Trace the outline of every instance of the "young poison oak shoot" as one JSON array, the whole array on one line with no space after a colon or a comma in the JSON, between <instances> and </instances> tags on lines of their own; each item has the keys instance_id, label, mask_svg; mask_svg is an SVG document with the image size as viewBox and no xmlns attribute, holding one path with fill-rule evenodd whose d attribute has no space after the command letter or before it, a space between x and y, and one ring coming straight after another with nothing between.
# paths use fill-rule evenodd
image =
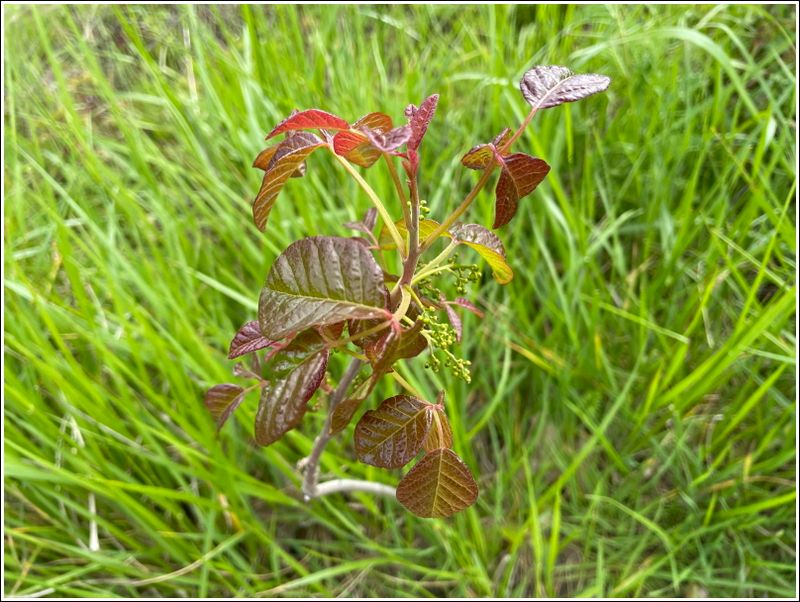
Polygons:
<instances>
[{"instance_id":1,"label":"young poison oak shoot","mask_svg":"<svg viewBox=\"0 0 800 602\"><path fill-rule=\"evenodd\" d=\"M303 177L307 160L316 150L328 151L361 187L373 205L361 221L344 224L361 235L353 237L313 236L293 242L273 263L261 292L257 319L244 324L230 343L229 359L251 356L234 368L234 374L255 381L249 388L234 384L219 384L206 392L205 403L220 429L250 391L261 393L255 423L255 441L267 446L300 424L312 396L320 387L329 394L327 417L309 456L298 464L303 474L302 491L306 500L333 492L362 491L392 495L414 514L423 517L448 517L472 505L479 489L467 465L453 452L453 436L447 418L443 392L435 403L424 400L392 369L397 361L413 359L428 349L427 367L437 371L443 365L469 383L469 364L452 350L464 335L459 310L467 310L481 317L483 313L463 296L448 300L440 284L449 278L460 296L482 275L477 265L457 261L460 250L472 250L487 262L497 283L508 284L514 276L500 238L481 224L457 223L489 181L496 167L501 170L495 186L495 229L506 225L517 213L520 201L534 191L551 169L544 160L510 150L539 110L578 100L607 89L610 78L594 74L577 75L562 66L536 66L525 73L519 85L531 109L516 131L506 128L489 142L475 146L460 159L465 167L482 172L480 178L462 202L440 222L424 216L429 212L420 196L419 169L423 139L436 111L438 94L405 111L406 123L396 126L389 115L374 111L352 122L318 109L295 111L268 134L267 140L283 135L282 140L260 152L253 165L266 173L252 206L255 225L263 231L276 200L290 177ZM319 483L319 460L328 440L351 422L380 379L391 376L406 392L387 399L361 415L354 429L355 453L360 461L377 467L402 468L423 452L423 456L393 490L385 485L342 479ZM369 168L382 161L393 182L402 215L393 217L386 202L375 193L356 167ZM329 356L337 350L353 357L334 389L326 383ZM432 258L427 255L437 243L441 247Z\"/></svg>"}]
</instances>

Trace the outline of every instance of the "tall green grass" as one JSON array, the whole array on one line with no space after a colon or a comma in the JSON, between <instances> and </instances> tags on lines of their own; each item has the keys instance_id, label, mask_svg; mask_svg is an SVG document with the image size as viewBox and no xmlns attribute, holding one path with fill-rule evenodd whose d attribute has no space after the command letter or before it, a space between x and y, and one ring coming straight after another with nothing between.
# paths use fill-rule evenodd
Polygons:
<instances>
[{"instance_id":1,"label":"tall green grass","mask_svg":"<svg viewBox=\"0 0 800 602\"><path fill-rule=\"evenodd\" d=\"M5 595L110 596L549 596L794 596L796 579L796 211L796 8L789 6L586 6L16 7L5 10L4 361ZM273 259L291 240L312 234L345 234L340 224L362 214L369 201L326 156L313 156L306 178L288 183L264 236L251 225L249 205L260 179L249 165L271 127L294 107L320 107L352 119L376 109L401 117L403 106L438 91L442 102L424 146L423 195L439 214L462 198L475 179L457 164L462 152L522 119L526 109L515 83L534 62L609 74L614 80L608 94L539 114L519 146L547 160L554 170L502 233L517 277L505 288L486 279L477 296L489 319L466 318L463 355L474 362L471 386L410 363L400 373L429 396L445 388L458 451L478 476L481 494L474 508L450 520L418 520L392 500L331 496L306 505L295 498L295 462L307 453L324 414L320 407L281 442L263 449L251 444L253 402L242 408L218 439L201 402L205 387L232 379L225 348L236 327L254 315L258 290ZM400 476L355 463L348 435L333 441L322 461L325 474L396 482ZM492 200L485 192L471 211L472 220L491 224ZM366 174L377 191L391 199L392 181L377 167Z\"/></svg>"}]
</instances>

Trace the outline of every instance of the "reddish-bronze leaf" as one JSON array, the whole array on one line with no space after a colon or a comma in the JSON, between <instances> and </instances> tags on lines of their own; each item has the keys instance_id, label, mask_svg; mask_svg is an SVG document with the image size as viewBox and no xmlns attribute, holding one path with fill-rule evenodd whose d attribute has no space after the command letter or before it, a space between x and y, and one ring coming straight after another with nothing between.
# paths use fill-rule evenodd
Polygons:
<instances>
[{"instance_id":1,"label":"reddish-bronze leaf","mask_svg":"<svg viewBox=\"0 0 800 602\"><path fill-rule=\"evenodd\" d=\"M333 435L341 431L349 424L358 408L371 392L378 380L380 375L373 374L365 380L355 387L349 397L338 404L333 410L330 430L330 434Z\"/></svg>"},{"instance_id":2,"label":"reddish-bronze leaf","mask_svg":"<svg viewBox=\"0 0 800 602\"><path fill-rule=\"evenodd\" d=\"M512 136L512 130L506 127L493 139L492 143L499 152Z\"/></svg>"},{"instance_id":3,"label":"reddish-bronze leaf","mask_svg":"<svg viewBox=\"0 0 800 602\"><path fill-rule=\"evenodd\" d=\"M350 162L365 168L371 167L381 156L381 151L373 146L365 134L361 132L349 131L344 131L336 134L333 139L333 147L335 153L346 158Z\"/></svg>"},{"instance_id":4,"label":"reddish-bronze leaf","mask_svg":"<svg viewBox=\"0 0 800 602\"><path fill-rule=\"evenodd\" d=\"M362 117L352 124L352 128L356 130L365 127L379 132L384 133L392 129L393 125L392 119L389 115L379 112L372 112Z\"/></svg>"},{"instance_id":5,"label":"reddish-bronze leaf","mask_svg":"<svg viewBox=\"0 0 800 602\"><path fill-rule=\"evenodd\" d=\"M517 210L518 201L533 191L543 180L551 168L546 162L523 153L515 153L506 157L502 171L496 187L496 204L494 228L498 228L508 223L514 216Z\"/></svg>"},{"instance_id":6,"label":"reddish-bronze leaf","mask_svg":"<svg viewBox=\"0 0 800 602\"><path fill-rule=\"evenodd\" d=\"M408 149L413 150L417 150L435 113L439 98L437 93L426 98L418 108L412 104L407 106L405 110L405 116L408 118L412 133L407 145Z\"/></svg>"},{"instance_id":7,"label":"reddish-bronze leaf","mask_svg":"<svg viewBox=\"0 0 800 602\"><path fill-rule=\"evenodd\" d=\"M566 67L558 66L536 66L526 72L520 82L520 89L527 102L536 109L543 109L557 106L563 103L576 101L606 90L611 82L609 77L597 74L575 74Z\"/></svg>"},{"instance_id":8,"label":"reddish-bronze leaf","mask_svg":"<svg viewBox=\"0 0 800 602\"><path fill-rule=\"evenodd\" d=\"M406 395L399 395L383 401L377 409L364 413L356 427L354 437L356 454L360 461L375 466L387 468L399 468L409 462L419 451L431 425L432 416L428 409L429 403Z\"/></svg>"},{"instance_id":9,"label":"reddish-bronze leaf","mask_svg":"<svg viewBox=\"0 0 800 602\"><path fill-rule=\"evenodd\" d=\"M267 170L271 161L274 156L277 149L280 144L278 144L271 147L269 147L261 151L254 161L253 166L263 171ZM304 177L306 170L306 163L302 162L295 171L291 173L290 177L295 178Z\"/></svg>"},{"instance_id":10,"label":"reddish-bronze leaf","mask_svg":"<svg viewBox=\"0 0 800 602\"><path fill-rule=\"evenodd\" d=\"M221 384L213 387L206 392L204 402L207 408L216 422L218 431L241 403L244 398L245 389L240 386L233 384Z\"/></svg>"},{"instance_id":11,"label":"reddish-bronze leaf","mask_svg":"<svg viewBox=\"0 0 800 602\"><path fill-rule=\"evenodd\" d=\"M351 126L343 119L327 112L316 109L312 109L304 111L297 112L291 115L280 123L267 135L267 140L283 132L298 130L318 129L337 130L347 130Z\"/></svg>"},{"instance_id":12,"label":"reddish-bronze leaf","mask_svg":"<svg viewBox=\"0 0 800 602\"><path fill-rule=\"evenodd\" d=\"M253 217L256 225L261 231L265 229L269 213L278 195L288 179L302 164L313 151L324 145L323 141L312 133L303 132L287 138L277 146L270 160L259 191L253 203Z\"/></svg>"},{"instance_id":13,"label":"reddish-bronze leaf","mask_svg":"<svg viewBox=\"0 0 800 602\"><path fill-rule=\"evenodd\" d=\"M417 516L425 518L446 518L465 509L474 503L478 495L478 488L468 468L454 452L448 449L436 449L423 457L399 483L396 492L396 496L399 502Z\"/></svg>"},{"instance_id":14,"label":"reddish-bronze leaf","mask_svg":"<svg viewBox=\"0 0 800 602\"><path fill-rule=\"evenodd\" d=\"M302 239L289 246L274 262L260 296L258 317L262 335L273 340L280 340L289 334L314 326L322 326L346 320L388 319L391 315L386 308L388 295L381 269L368 249L354 239L320 236Z\"/></svg>"},{"instance_id":15,"label":"reddish-bronze leaf","mask_svg":"<svg viewBox=\"0 0 800 602\"><path fill-rule=\"evenodd\" d=\"M250 321L243 325L236 334L231 342L229 352L228 359L233 359L260 349L272 346L275 342L263 336L259 327L258 321Z\"/></svg>"},{"instance_id":16,"label":"reddish-bronze leaf","mask_svg":"<svg viewBox=\"0 0 800 602\"><path fill-rule=\"evenodd\" d=\"M307 403L322 382L327 366L329 352L319 334L313 330L307 330L296 337L290 345L276 353L270 368L269 384L263 388L255 421L255 438L258 445L268 445L276 441L286 432L299 424L307 408Z\"/></svg>"},{"instance_id":17,"label":"reddish-bronze leaf","mask_svg":"<svg viewBox=\"0 0 800 602\"><path fill-rule=\"evenodd\" d=\"M423 443L423 447L426 452L431 452L437 449L448 448L452 448L453 442L452 430L448 419L442 407L438 406L431 406L430 409L433 419L432 424Z\"/></svg>"}]
</instances>

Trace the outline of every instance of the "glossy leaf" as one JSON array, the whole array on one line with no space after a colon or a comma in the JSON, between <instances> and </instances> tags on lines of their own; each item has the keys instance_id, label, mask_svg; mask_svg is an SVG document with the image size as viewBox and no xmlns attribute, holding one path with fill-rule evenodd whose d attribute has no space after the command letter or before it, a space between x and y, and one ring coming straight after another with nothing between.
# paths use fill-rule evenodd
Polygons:
<instances>
[{"instance_id":1,"label":"glossy leaf","mask_svg":"<svg viewBox=\"0 0 800 602\"><path fill-rule=\"evenodd\" d=\"M204 403L214 419L217 425L217 430L220 429L244 399L245 390L240 386L233 384L220 384L213 387L206 392L204 399Z\"/></svg>"},{"instance_id":2,"label":"glossy leaf","mask_svg":"<svg viewBox=\"0 0 800 602\"><path fill-rule=\"evenodd\" d=\"M267 140L281 133L297 130L319 129L336 130L347 130L351 126L343 119L327 112L316 109L311 109L294 113L280 123L267 135Z\"/></svg>"},{"instance_id":3,"label":"glossy leaf","mask_svg":"<svg viewBox=\"0 0 800 602\"><path fill-rule=\"evenodd\" d=\"M350 162L365 168L371 167L381 156L381 151L373 146L365 134L361 132L345 131L335 135L333 139L333 147L335 153L346 158Z\"/></svg>"},{"instance_id":4,"label":"glossy leaf","mask_svg":"<svg viewBox=\"0 0 800 602\"><path fill-rule=\"evenodd\" d=\"M439 98L437 93L426 98L419 107L409 104L405 111L405 116L408 118L412 133L407 145L410 150L417 150L435 113Z\"/></svg>"},{"instance_id":5,"label":"glossy leaf","mask_svg":"<svg viewBox=\"0 0 800 602\"><path fill-rule=\"evenodd\" d=\"M478 488L467 466L454 452L448 449L436 449L423 457L399 483L396 492L396 496L399 502L417 516L425 518L446 518L465 509L474 503L478 495Z\"/></svg>"},{"instance_id":6,"label":"glossy leaf","mask_svg":"<svg viewBox=\"0 0 800 602\"><path fill-rule=\"evenodd\" d=\"M520 82L520 89L527 102L532 106L538 109L554 107L566 102L574 102L606 90L611 82L609 77L597 74L575 74L566 67L558 66L536 66L526 72Z\"/></svg>"},{"instance_id":7,"label":"glossy leaf","mask_svg":"<svg viewBox=\"0 0 800 602\"><path fill-rule=\"evenodd\" d=\"M366 412L362 417L356 427L354 436L356 455L361 462L375 466L387 468L398 468L403 466L417 455L432 423L432 417L427 408L431 405L426 402L406 395L399 395L383 401L377 409Z\"/></svg>"},{"instance_id":8,"label":"glossy leaf","mask_svg":"<svg viewBox=\"0 0 800 602\"><path fill-rule=\"evenodd\" d=\"M253 203L253 217L256 225L261 231L265 229L269 213L277 197L288 179L302 164L312 152L324 145L321 139L313 134L307 132L303 132L287 138L278 145L269 163L259 191Z\"/></svg>"},{"instance_id":9,"label":"glossy leaf","mask_svg":"<svg viewBox=\"0 0 800 602\"><path fill-rule=\"evenodd\" d=\"M532 192L543 180L550 170L550 166L546 162L523 153L514 153L505 158L500 177L496 187L496 202L494 228L498 228L508 223L514 216L517 210L519 200Z\"/></svg>"},{"instance_id":10,"label":"glossy leaf","mask_svg":"<svg viewBox=\"0 0 800 602\"><path fill-rule=\"evenodd\" d=\"M513 272L507 261L504 246L496 235L479 224L462 224L452 228L451 233L457 241L477 251L487 262L491 268L495 279L501 284L506 284L512 280Z\"/></svg>"},{"instance_id":11,"label":"glossy leaf","mask_svg":"<svg viewBox=\"0 0 800 602\"><path fill-rule=\"evenodd\" d=\"M409 359L417 356L427 347L427 341L421 333L423 326L422 321L416 321L412 327L405 329L393 329L380 333L377 338L372 338L361 346L365 349L365 354L371 363L375 372L382 373L390 371L394 363L402 359Z\"/></svg>"},{"instance_id":12,"label":"glossy leaf","mask_svg":"<svg viewBox=\"0 0 800 602\"><path fill-rule=\"evenodd\" d=\"M258 317L262 335L277 341L291 333L300 331L312 326L321 326L347 320L361 320L373 318L389 319L391 315L386 308L388 295L382 271L369 251L355 239L319 236L302 239L289 246L274 262L260 296Z\"/></svg>"},{"instance_id":13,"label":"glossy leaf","mask_svg":"<svg viewBox=\"0 0 800 602\"><path fill-rule=\"evenodd\" d=\"M322 382L326 371L329 352L322 339L315 331L309 330L297 336L290 345L278 352L270 366L269 383L263 388L255 420L255 438L258 445L268 445L276 441L285 433L299 424L307 408L307 403Z\"/></svg>"},{"instance_id":14,"label":"glossy leaf","mask_svg":"<svg viewBox=\"0 0 800 602\"><path fill-rule=\"evenodd\" d=\"M448 448L452 448L453 442L452 430L448 419L442 407L436 406L431 406L432 420L432 424L426 437L423 442L423 449L427 452L431 452L437 449Z\"/></svg>"},{"instance_id":15,"label":"glossy leaf","mask_svg":"<svg viewBox=\"0 0 800 602\"><path fill-rule=\"evenodd\" d=\"M259 327L258 321L250 321L243 325L236 334L230 344L228 359L233 359L258 350L272 346L275 342L263 336Z\"/></svg>"}]
</instances>

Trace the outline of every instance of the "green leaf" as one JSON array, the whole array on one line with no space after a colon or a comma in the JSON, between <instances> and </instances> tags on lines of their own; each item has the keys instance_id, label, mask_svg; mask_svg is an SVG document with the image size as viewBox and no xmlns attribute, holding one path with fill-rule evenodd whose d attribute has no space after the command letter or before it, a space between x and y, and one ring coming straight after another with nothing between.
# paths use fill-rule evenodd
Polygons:
<instances>
[{"instance_id":1,"label":"green leaf","mask_svg":"<svg viewBox=\"0 0 800 602\"><path fill-rule=\"evenodd\" d=\"M532 192L541 182L550 170L550 166L546 162L523 153L514 153L505 158L501 174L496 187L496 200L495 219L493 228L498 228L508 223L515 215L519 200Z\"/></svg>"},{"instance_id":2,"label":"green leaf","mask_svg":"<svg viewBox=\"0 0 800 602\"><path fill-rule=\"evenodd\" d=\"M468 468L454 452L448 449L436 449L423 457L399 483L396 492L396 496L399 502L417 516L425 518L446 518L469 507L477 499L478 488Z\"/></svg>"},{"instance_id":3,"label":"green leaf","mask_svg":"<svg viewBox=\"0 0 800 602\"><path fill-rule=\"evenodd\" d=\"M344 320L361 320L375 318L391 319L391 315L387 308L388 292L385 285L382 271L369 251L358 241L348 238L319 236L302 239L289 246L274 262L260 296L258 317L262 335L273 340L279 340L291 333L300 331L312 326L328 325Z\"/></svg>"},{"instance_id":4,"label":"green leaf","mask_svg":"<svg viewBox=\"0 0 800 602\"><path fill-rule=\"evenodd\" d=\"M491 268L494 276L498 283L506 284L513 279L513 271L507 262L504 246L496 235L479 224L461 224L452 228L450 232L455 240L477 251L487 262Z\"/></svg>"},{"instance_id":5,"label":"green leaf","mask_svg":"<svg viewBox=\"0 0 800 602\"><path fill-rule=\"evenodd\" d=\"M536 66L526 72L520 82L520 89L527 102L536 109L542 109L554 107L566 102L573 102L606 90L611 82L609 77L597 74L574 74L570 69L560 66Z\"/></svg>"},{"instance_id":6,"label":"green leaf","mask_svg":"<svg viewBox=\"0 0 800 602\"><path fill-rule=\"evenodd\" d=\"M495 161L495 150L499 151L502 147L510 138L512 133L509 128L505 128L501 133L496 136L492 143L476 145L465 154L461 160L462 165L471 169L478 170L484 169Z\"/></svg>"},{"instance_id":7,"label":"green leaf","mask_svg":"<svg viewBox=\"0 0 800 602\"><path fill-rule=\"evenodd\" d=\"M214 419L217 425L217 430L221 429L225 422L241 403L244 398L245 390L240 386L233 384L220 384L214 386L206 392L204 399L204 403Z\"/></svg>"},{"instance_id":8,"label":"green leaf","mask_svg":"<svg viewBox=\"0 0 800 602\"><path fill-rule=\"evenodd\" d=\"M313 330L307 330L299 335L285 348L276 353L269 367L269 383L263 388L255 420L255 438L258 445L268 445L276 441L285 433L299 424L307 408L307 403L322 382L328 363L329 351L318 333Z\"/></svg>"},{"instance_id":9,"label":"green leaf","mask_svg":"<svg viewBox=\"0 0 800 602\"><path fill-rule=\"evenodd\" d=\"M318 129L341 130L347 130L350 126L344 119L324 111L316 109L312 109L299 112L295 112L276 126L267 136L267 140L281 133L296 130Z\"/></svg>"},{"instance_id":10,"label":"green leaf","mask_svg":"<svg viewBox=\"0 0 800 602\"><path fill-rule=\"evenodd\" d=\"M429 219L420 219L419 224L419 233L420 239L424 239L436 230L440 224L437 221ZM381 229L379 236L379 243L382 249L389 250L396 248L387 226L384 224ZM403 218L395 222L396 227L401 236L407 237L408 231ZM448 233L442 233L441 236L448 236Z\"/></svg>"},{"instance_id":11,"label":"green leaf","mask_svg":"<svg viewBox=\"0 0 800 602\"><path fill-rule=\"evenodd\" d=\"M356 455L361 462L375 466L386 468L398 468L403 466L416 456L422 446L432 422L431 405L424 401L405 395L399 395L383 401L377 409L366 412L357 424L354 435Z\"/></svg>"},{"instance_id":12,"label":"green leaf","mask_svg":"<svg viewBox=\"0 0 800 602\"><path fill-rule=\"evenodd\" d=\"M293 173L298 170L308 156L317 149L324 146L324 142L318 137L311 133L301 132L286 139L278 145L269 162L259 191L253 203L253 217L256 225L261 231L265 229L269 213L276 199L286 182Z\"/></svg>"}]
</instances>

